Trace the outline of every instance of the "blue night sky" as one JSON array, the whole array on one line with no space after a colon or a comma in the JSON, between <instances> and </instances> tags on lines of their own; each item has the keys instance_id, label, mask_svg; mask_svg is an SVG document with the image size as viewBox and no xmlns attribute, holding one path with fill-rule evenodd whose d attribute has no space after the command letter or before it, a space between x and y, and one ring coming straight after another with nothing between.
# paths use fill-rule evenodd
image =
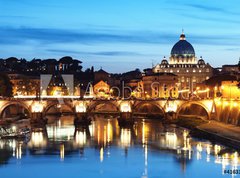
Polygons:
<instances>
[{"instance_id":1,"label":"blue night sky","mask_svg":"<svg viewBox=\"0 0 240 178\"><path fill-rule=\"evenodd\" d=\"M212 66L217 67L223 64L236 64L240 56L240 0L161 0L67 0L0 0L0 58L4 58L12 56L23 57L28 59L37 58L58 58L68 55L81 60L84 68L91 67L93 64L97 70L102 66L106 71L113 72L122 72L138 68L142 69L150 67L154 64L159 63L164 56L169 57L172 46L179 40L179 36L183 27L187 40L194 46L197 57L203 56L206 62L209 62Z\"/></svg>"}]
</instances>

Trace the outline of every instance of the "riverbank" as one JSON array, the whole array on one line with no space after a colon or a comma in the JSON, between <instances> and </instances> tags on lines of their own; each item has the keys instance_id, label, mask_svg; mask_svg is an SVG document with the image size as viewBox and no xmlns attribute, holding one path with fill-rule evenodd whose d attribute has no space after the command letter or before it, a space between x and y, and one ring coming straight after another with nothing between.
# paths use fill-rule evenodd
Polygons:
<instances>
[{"instance_id":1,"label":"riverbank","mask_svg":"<svg viewBox=\"0 0 240 178\"><path fill-rule=\"evenodd\" d=\"M200 125L196 127L197 133L198 133L204 136L208 139L219 141L219 142L228 146L234 147L235 149L240 150L240 127L228 124L223 123L216 121L212 120L208 122L210 123Z\"/></svg>"},{"instance_id":2,"label":"riverbank","mask_svg":"<svg viewBox=\"0 0 240 178\"><path fill-rule=\"evenodd\" d=\"M235 149L240 150L240 127L228 124L227 124L212 120L210 121L203 120L199 118L198 119L188 118L183 118L178 120L172 121L167 121L167 123L175 124L178 126L186 128L190 130L190 134L193 136L200 138L204 138L210 140L214 143L215 142L217 142L224 145L235 148Z\"/></svg>"}]
</instances>

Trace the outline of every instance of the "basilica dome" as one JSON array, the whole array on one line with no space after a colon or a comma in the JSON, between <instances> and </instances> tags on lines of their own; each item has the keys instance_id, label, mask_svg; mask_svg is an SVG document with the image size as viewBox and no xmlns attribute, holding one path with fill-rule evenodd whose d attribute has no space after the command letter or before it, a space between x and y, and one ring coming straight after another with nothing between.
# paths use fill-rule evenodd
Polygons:
<instances>
[{"instance_id":1,"label":"basilica dome","mask_svg":"<svg viewBox=\"0 0 240 178\"><path fill-rule=\"evenodd\" d=\"M171 56L174 57L195 57L195 51L192 45L187 41L186 42L185 35L183 32L180 36L180 40L174 45L171 51Z\"/></svg>"}]
</instances>

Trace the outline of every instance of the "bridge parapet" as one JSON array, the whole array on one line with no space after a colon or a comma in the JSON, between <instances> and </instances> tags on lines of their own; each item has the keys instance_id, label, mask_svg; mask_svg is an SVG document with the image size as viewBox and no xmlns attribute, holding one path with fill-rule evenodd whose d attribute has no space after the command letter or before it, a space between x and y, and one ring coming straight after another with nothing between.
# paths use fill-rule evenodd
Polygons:
<instances>
[{"instance_id":1,"label":"bridge parapet","mask_svg":"<svg viewBox=\"0 0 240 178\"><path fill-rule=\"evenodd\" d=\"M175 99L177 100L157 99L151 99L146 100L136 99L123 100L121 99L117 100L113 99L108 100L88 99L63 99L63 103L59 103L58 99L49 98L51 99L46 99L39 101L31 99L18 99L4 100L0 100L0 113L2 113L6 107L13 104L17 104L23 107L28 110L30 114L34 113L34 112L42 110L43 116L49 108L55 105L65 105L69 106L72 110L72 112L91 112L99 105L110 105L112 109L116 112L136 112L140 107L144 105L148 105L151 107L155 107L159 108L159 112L163 112L164 114L169 113L176 113L178 118L179 113L185 106L190 105L194 105L192 104L198 105L205 109L210 119L210 115L216 111L216 104L218 107L221 103L223 107L224 105L234 107L240 105L240 101L224 101L226 100L221 101L209 99L203 100L183 100Z\"/></svg>"}]
</instances>

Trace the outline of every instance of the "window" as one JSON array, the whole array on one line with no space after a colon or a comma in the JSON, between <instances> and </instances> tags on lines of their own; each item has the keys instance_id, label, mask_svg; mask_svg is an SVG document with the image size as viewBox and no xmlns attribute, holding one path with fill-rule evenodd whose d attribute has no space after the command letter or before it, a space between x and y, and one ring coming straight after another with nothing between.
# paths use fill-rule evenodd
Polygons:
<instances>
[{"instance_id":1,"label":"window","mask_svg":"<svg viewBox=\"0 0 240 178\"><path fill-rule=\"evenodd\" d=\"M167 91L167 85L165 83L164 87L164 91Z\"/></svg>"},{"instance_id":2,"label":"window","mask_svg":"<svg viewBox=\"0 0 240 178\"><path fill-rule=\"evenodd\" d=\"M192 82L196 82L196 77L193 77Z\"/></svg>"},{"instance_id":3,"label":"window","mask_svg":"<svg viewBox=\"0 0 240 178\"><path fill-rule=\"evenodd\" d=\"M181 82L184 82L184 80L185 82L184 77L182 77Z\"/></svg>"}]
</instances>

